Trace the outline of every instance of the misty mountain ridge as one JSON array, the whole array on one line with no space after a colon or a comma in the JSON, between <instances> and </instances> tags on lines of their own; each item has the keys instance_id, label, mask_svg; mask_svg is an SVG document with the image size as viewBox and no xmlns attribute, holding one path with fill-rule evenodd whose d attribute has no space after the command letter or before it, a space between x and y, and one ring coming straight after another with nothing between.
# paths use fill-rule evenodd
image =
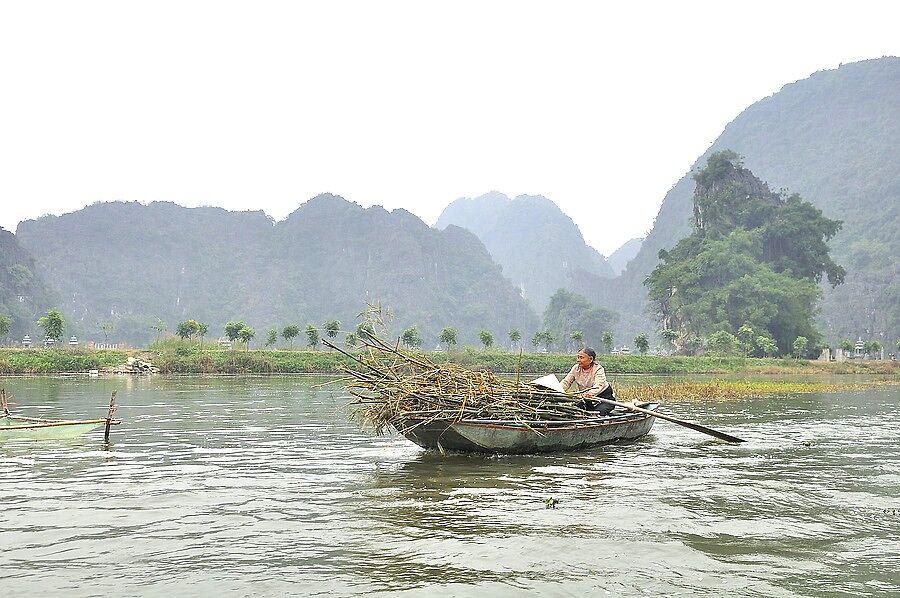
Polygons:
<instances>
[{"instance_id":1,"label":"misty mountain ridge","mask_svg":"<svg viewBox=\"0 0 900 598\"><path fill-rule=\"evenodd\" d=\"M466 228L478 236L497 263L502 267L504 275L522 290L523 295L539 313L543 311L552 295L560 288L572 288L574 280L584 275L610 279L615 273L602 255L586 243L577 224L552 201L542 196L520 195L513 200L496 190L475 198L460 198L447 205L434 226L439 229L454 225Z\"/></svg>"},{"instance_id":2,"label":"misty mountain ridge","mask_svg":"<svg viewBox=\"0 0 900 598\"><path fill-rule=\"evenodd\" d=\"M320 326L326 320L339 319L344 330L353 330L367 301L379 302L396 316L389 334L397 334L408 325L417 325L427 343L434 343L443 325L460 329L460 341L477 341L477 330L489 329L500 339L512 327L531 332L539 326L536 315L500 271L476 236L460 227L435 230L404 209L390 212L379 206L366 209L332 194L322 194L304 203L279 223L260 211L230 212L220 208L185 208L169 202L117 202L96 204L63 216L48 216L20 223L16 238L34 257L39 271L64 298L60 307L73 324L96 339L101 323L113 322L115 331L109 336L140 344L152 337L148 325L160 317L171 332L178 321L191 318L210 324L210 335L218 336L227 320L242 319L255 329L257 342L264 338L265 330L291 324Z\"/></svg>"},{"instance_id":3,"label":"misty mountain ridge","mask_svg":"<svg viewBox=\"0 0 900 598\"><path fill-rule=\"evenodd\" d=\"M645 238L640 238L634 238L627 241L620 247L608 256L607 261L617 277L624 271L627 265L639 252Z\"/></svg>"},{"instance_id":4,"label":"misty mountain ridge","mask_svg":"<svg viewBox=\"0 0 900 598\"><path fill-rule=\"evenodd\" d=\"M0 230L0 307L23 322L48 306L59 306L75 326L96 337L100 322L115 321L115 336L135 341L148 338L148 318L162 317L172 331L176 322L189 317L210 323L211 336L228 319L243 318L256 329L258 342L268 326L314 323L337 317L348 328L367 300L379 300L398 314L392 334L416 323L431 344L442 325L456 326L471 339L483 327L500 337L513 326L525 333L538 328L537 315L557 288L569 289L621 315L617 339L659 329L647 314L644 280L657 264L659 249L670 248L690 232L694 183L689 172L666 194L650 234L638 247L632 240L606 259L586 244L575 222L546 197L525 195L512 199L495 191L473 199L460 198L446 207L432 230L407 210L368 209L326 193L303 203L280 223L260 211L230 212L218 207L186 208L167 202L119 202L95 204L73 213L20 223L15 237ZM710 152L728 148L743 156L743 164L773 189L789 189L822 210L826 217L843 221L843 228L830 244L833 258L847 269L846 283L833 290L824 286L821 325L826 341L867 335L889 345L900 335L900 126L900 59L891 57L845 65L791 84L742 111L697 161L691 172L703 166ZM624 273L611 278L625 264Z\"/></svg>"}]
</instances>

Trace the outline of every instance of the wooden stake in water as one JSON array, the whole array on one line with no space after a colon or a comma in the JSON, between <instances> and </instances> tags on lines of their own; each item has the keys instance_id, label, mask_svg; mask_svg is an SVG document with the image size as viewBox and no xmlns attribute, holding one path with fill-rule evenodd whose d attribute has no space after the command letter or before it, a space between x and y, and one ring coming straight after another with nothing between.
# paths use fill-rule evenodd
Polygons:
<instances>
[{"instance_id":1,"label":"wooden stake in water","mask_svg":"<svg viewBox=\"0 0 900 598\"><path fill-rule=\"evenodd\" d=\"M113 415L117 409L115 402L116 394L117 390L113 390L111 395L106 422L105 432L104 437L104 441L108 443L109 441L110 429Z\"/></svg>"}]
</instances>

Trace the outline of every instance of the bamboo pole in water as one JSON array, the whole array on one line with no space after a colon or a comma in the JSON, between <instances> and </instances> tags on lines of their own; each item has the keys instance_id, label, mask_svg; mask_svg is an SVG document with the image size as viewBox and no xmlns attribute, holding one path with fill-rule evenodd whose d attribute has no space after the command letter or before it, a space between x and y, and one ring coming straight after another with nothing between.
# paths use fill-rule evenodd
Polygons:
<instances>
[{"instance_id":1,"label":"bamboo pole in water","mask_svg":"<svg viewBox=\"0 0 900 598\"><path fill-rule=\"evenodd\" d=\"M110 430L112 422L112 417L117 409L115 402L116 394L117 390L113 390L111 396L107 415L106 419L106 423L104 435L104 442L109 443Z\"/></svg>"}]
</instances>

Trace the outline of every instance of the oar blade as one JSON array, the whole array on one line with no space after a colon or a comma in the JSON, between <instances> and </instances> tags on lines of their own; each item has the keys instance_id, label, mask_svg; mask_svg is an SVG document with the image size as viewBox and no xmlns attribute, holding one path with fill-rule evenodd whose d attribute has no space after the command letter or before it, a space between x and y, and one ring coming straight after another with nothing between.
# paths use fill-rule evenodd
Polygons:
<instances>
[{"instance_id":1,"label":"oar blade","mask_svg":"<svg viewBox=\"0 0 900 598\"><path fill-rule=\"evenodd\" d=\"M742 443L746 440L691 422L689 422L651 410L643 409L627 403L605 399L598 397L593 397L593 400L617 406L637 412L646 414L675 423L677 424L731 443Z\"/></svg>"},{"instance_id":2,"label":"oar blade","mask_svg":"<svg viewBox=\"0 0 900 598\"><path fill-rule=\"evenodd\" d=\"M747 441L720 431L716 430L691 422L687 422L682 420L674 421L673 417L670 421L709 435L731 443L742 443Z\"/></svg>"}]
</instances>

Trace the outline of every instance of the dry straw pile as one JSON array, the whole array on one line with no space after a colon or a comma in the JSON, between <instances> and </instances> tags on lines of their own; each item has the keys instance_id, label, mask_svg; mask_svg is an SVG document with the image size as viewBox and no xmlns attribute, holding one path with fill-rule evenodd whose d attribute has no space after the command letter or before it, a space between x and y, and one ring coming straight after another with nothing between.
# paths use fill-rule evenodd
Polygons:
<instances>
[{"instance_id":1,"label":"dry straw pile","mask_svg":"<svg viewBox=\"0 0 900 598\"><path fill-rule=\"evenodd\" d=\"M516 380L501 379L490 372L473 371L453 364L436 364L423 355L410 353L373 336L368 336L361 341L365 350L349 357L355 360L357 367L345 370L350 377L346 382L347 389L353 396L353 413L364 427L371 426L379 435L391 426L400 431L423 421L477 419L531 421L577 419L592 416L578 405L579 398Z\"/></svg>"}]
</instances>

